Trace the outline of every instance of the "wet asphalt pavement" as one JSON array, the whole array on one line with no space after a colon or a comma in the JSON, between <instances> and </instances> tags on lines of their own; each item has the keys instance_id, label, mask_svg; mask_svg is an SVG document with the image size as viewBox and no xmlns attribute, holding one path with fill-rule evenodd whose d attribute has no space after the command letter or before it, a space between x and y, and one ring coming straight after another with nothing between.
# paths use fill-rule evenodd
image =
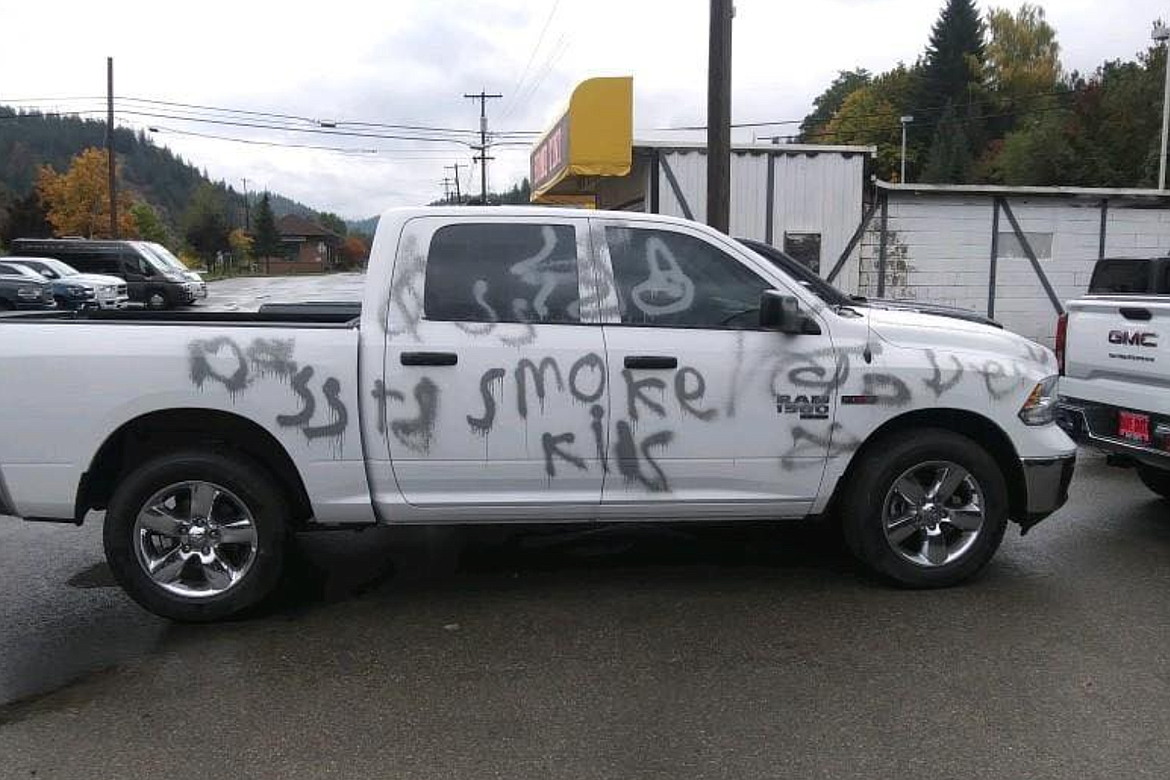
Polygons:
<instances>
[{"instance_id":1,"label":"wet asphalt pavement","mask_svg":"<svg viewBox=\"0 0 1170 780\"><path fill-rule=\"evenodd\" d=\"M803 525L399 530L302 536L289 580L267 612L245 620L197 627L172 624L143 612L116 588L102 560L99 515L81 528L0 521L0 778L518 778L865 777L1107 778L1164 777L1170 751L1170 505L1151 496L1132 474L1083 456L1068 506L1022 539L1013 532L981 578L946 592L908 592L871 580L826 533ZM248 309L266 301L354 299L360 292L359 274L321 278L216 282L206 307Z\"/></svg>"},{"instance_id":2,"label":"wet asphalt pavement","mask_svg":"<svg viewBox=\"0 0 1170 780\"><path fill-rule=\"evenodd\" d=\"M986 573L966 586L939 592L899 591L868 578L823 532L803 526L631 527L608 531L381 530L302 537L295 575L267 614L231 623L196 627L169 624L144 613L113 587L101 559L99 522L78 528L0 521L0 764L0 776L17 778L616 777L1164 777L1170 758L1170 506L1146 493L1133 474L1084 457L1067 507L1022 539L1012 532Z\"/></svg>"}]
</instances>

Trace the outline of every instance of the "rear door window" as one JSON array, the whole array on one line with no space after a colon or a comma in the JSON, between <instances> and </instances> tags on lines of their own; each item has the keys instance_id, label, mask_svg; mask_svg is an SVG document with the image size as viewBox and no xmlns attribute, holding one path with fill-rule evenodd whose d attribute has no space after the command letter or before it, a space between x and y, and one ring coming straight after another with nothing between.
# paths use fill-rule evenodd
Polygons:
<instances>
[{"instance_id":1,"label":"rear door window","mask_svg":"<svg viewBox=\"0 0 1170 780\"><path fill-rule=\"evenodd\" d=\"M570 225L511 223L493 223L448 225L438 229L431 238L426 265L424 292L424 314L428 320L451 321L546 323L580 323L576 228Z\"/></svg>"},{"instance_id":2,"label":"rear door window","mask_svg":"<svg viewBox=\"0 0 1170 780\"><path fill-rule=\"evenodd\" d=\"M1143 294L1149 292L1149 264L1147 260L1133 259L1112 259L1099 261L1095 266L1088 291L1093 294Z\"/></svg>"}]
</instances>

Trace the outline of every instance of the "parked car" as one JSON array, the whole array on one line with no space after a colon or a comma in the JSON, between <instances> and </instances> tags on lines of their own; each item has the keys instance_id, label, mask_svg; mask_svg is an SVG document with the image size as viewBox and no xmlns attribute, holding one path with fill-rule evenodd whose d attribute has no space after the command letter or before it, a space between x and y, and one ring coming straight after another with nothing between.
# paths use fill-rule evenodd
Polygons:
<instances>
[{"instance_id":1,"label":"parked car","mask_svg":"<svg viewBox=\"0 0 1170 780\"><path fill-rule=\"evenodd\" d=\"M0 514L79 523L90 509L103 510L106 557L119 583L146 608L181 621L219 619L259 603L274 587L284 560L284 539L298 528L410 524L838 518L851 550L878 574L914 588L954 585L986 566L1012 519L1026 530L1063 504L1074 465L1075 446L1052 421L1056 363L1051 351L998 328L912 312L828 304L775 265L707 226L672 217L525 207L431 208L390 210L380 219L361 307L280 305L261 312L95 312L82 319L12 314L0 327ZM71 415L44 414L57 392L68 394Z\"/></svg>"},{"instance_id":2,"label":"parked car","mask_svg":"<svg viewBox=\"0 0 1170 780\"><path fill-rule=\"evenodd\" d=\"M0 312L19 310L39 310L56 308L51 282L35 272L19 266L4 266L0 263Z\"/></svg>"},{"instance_id":3,"label":"parked car","mask_svg":"<svg viewBox=\"0 0 1170 780\"><path fill-rule=\"evenodd\" d=\"M67 238L69 239L17 239L12 242L12 254L24 257L47 257L61 260L81 272L113 276L126 281L130 301L143 303L149 308L159 310L189 304L195 299L195 291L187 278L133 241L110 241Z\"/></svg>"},{"instance_id":4,"label":"parked car","mask_svg":"<svg viewBox=\"0 0 1170 780\"><path fill-rule=\"evenodd\" d=\"M1170 295L1170 261L1166 258L1104 259L1096 264L1087 296L1066 303L1066 313L1058 319L1056 345L1061 374L1058 409L1059 423L1073 439L1109 455L1113 465L1135 467L1142 482L1155 493L1170 499Z\"/></svg>"},{"instance_id":5,"label":"parked car","mask_svg":"<svg viewBox=\"0 0 1170 780\"><path fill-rule=\"evenodd\" d=\"M80 273L75 269L60 261L50 258L33 258L9 257L0 259L0 264L19 265L38 273L52 282L54 295L59 308L76 310L90 308L118 309L125 308L129 300L126 283L117 277Z\"/></svg>"},{"instance_id":6,"label":"parked car","mask_svg":"<svg viewBox=\"0 0 1170 780\"><path fill-rule=\"evenodd\" d=\"M143 250L151 253L174 271L182 275L188 282L194 300L206 299L208 295L207 286L202 276L197 272L191 270L178 258L163 245L153 242L137 242L138 246Z\"/></svg>"},{"instance_id":7,"label":"parked car","mask_svg":"<svg viewBox=\"0 0 1170 780\"><path fill-rule=\"evenodd\" d=\"M846 305L916 312L980 323L1002 329L1001 324L995 320L973 311L959 307L913 301L847 295L834 287L802 263L785 252L762 241L740 238L739 241L771 262L823 300L833 305Z\"/></svg>"}]
</instances>

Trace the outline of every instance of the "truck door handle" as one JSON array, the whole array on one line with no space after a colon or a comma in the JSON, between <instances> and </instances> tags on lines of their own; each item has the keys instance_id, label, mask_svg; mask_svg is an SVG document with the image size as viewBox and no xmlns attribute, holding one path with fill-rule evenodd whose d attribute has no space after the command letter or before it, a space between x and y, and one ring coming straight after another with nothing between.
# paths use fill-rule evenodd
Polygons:
<instances>
[{"instance_id":1,"label":"truck door handle","mask_svg":"<svg viewBox=\"0 0 1170 780\"><path fill-rule=\"evenodd\" d=\"M458 358L457 353L447 352L401 352L400 361L403 366L452 366L457 364Z\"/></svg>"},{"instance_id":2,"label":"truck door handle","mask_svg":"<svg viewBox=\"0 0 1170 780\"><path fill-rule=\"evenodd\" d=\"M1152 319L1152 315L1149 309L1138 307L1121 307L1120 312L1125 319L1139 321L1148 321Z\"/></svg>"},{"instance_id":3,"label":"truck door handle","mask_svg":"<svg viewBox=\"0 0 1170 780\"><path fill-rule=\"evenodd\" d=\"M624 366L628 369L672 369L677 368L678 362L677 358L672 356L626 356L624 359Z\"/></svg>"}]
</instances>

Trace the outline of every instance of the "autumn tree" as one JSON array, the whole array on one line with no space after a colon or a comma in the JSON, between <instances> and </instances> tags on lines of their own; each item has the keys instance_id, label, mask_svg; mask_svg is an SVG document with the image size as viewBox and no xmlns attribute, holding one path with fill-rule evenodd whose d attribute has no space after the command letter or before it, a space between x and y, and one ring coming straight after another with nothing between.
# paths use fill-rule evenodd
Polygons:
<instances>
[{"instance_id":1,"label":"autumn tree","mask_svg":"<svg viewBox=\"0 0 1170 780\"><path fill-rule=\"evenodd\" d=\"M1060 50L1055 31L1047 22L1043 8L1025 2L1014 15L1007 8L993 8L988 15L987 25L989 36L985 49L985 81L990 90L1002 99L1016 99L1027 96L1035 96L1055 90L1061 75Z\"/></svg>"},{"instance_id":2,"label":"autumn tree","mask_svg":"<svg viewBox=\"0 0 1170 780\"><path fill-rule=\"evenodd\" d=\"M253 252L257 258L272 258L281 256L281 241L279 232L276 227L275 216L272 209L268 192L264 192L258 204L254 224L254 237Z\"/></svg>"},{"instance_id":3,"label":"autumn tree","mask_svg":"<svg viewBox=\"0 0 1170 780\"><path fill-rule=\"evenodd\" d=\"M247 261L253 259L253 251L254 239L241 228L236 228L229 233L228 242L232 252L233 258L237 261Z\"/></svg>"},{"instance_id":4,"label":"autumn tree","mask_svg":"<svg viewBox=\"0 0 1170 780\"><path fill-rule=\"evenodd\" d=\"M901 132L900 116L905 113L913 95L915 79L913 72L900 63L895 69L874 78L867 84L849 94L826 126L808 136L808 142L819 143L873 145L877 147L874 163L875 173L882 178L891 179L899 169ZM912 148L909 162L912 169L917 159Z\"/></svg>"},{"instance_id":5,"label":"autumn tree","mask_svg":"<svg viewBox=\"0 0 1170 780\"><path fill-rule=\"evenodd\" d=\"M105 150L91 147L72 158L69 169L62 174L47 166L42 167L38 173L37 191L46 208L47 216L57 236L75 235L91 238L111 238L109 206L108 156ZM118 189L118 229L120 238L132 238L137 236L137 224L131 211L133 200L123 187Z\"/></svg>"},{"instance_id":6,"label":"autumn tree","mask_svg":"<svg viewBox=\"0 0 1170 780\"><path fill-rule=\"evenodd\" d=\"M344 265L351 267L359 267L365 264L369 256L369 248L366 242L362 238L352 235L345 238L339 249L339 255Z\"/></svg>"},{"instance_id":7,"label":"autumn tree","mask_svg":"<svg viewBox=\"0 0 1170 780\"><path fill-rule=\"evenodd\" d=\"M827 88L813 100L813 111L808 114L800 124L801 141L815 143L817 133L825 128L841 108L848 97L871 82L872 76L869 71L863 68L849 71L840 71Z\"/></svg>"}]
</instances>

